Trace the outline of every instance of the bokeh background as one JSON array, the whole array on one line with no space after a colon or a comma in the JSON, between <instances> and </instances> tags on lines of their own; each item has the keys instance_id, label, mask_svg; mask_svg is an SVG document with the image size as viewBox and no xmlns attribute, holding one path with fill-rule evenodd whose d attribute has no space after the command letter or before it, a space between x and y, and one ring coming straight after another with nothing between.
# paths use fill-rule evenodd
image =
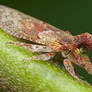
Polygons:
<instances>
[{"instance_id":1,"label":"bokeh background","mask_svg":"<svg viewBox=\"0 0 92 92\"><path fill-rule=\"evenodd\" d=\"M92 34L92 0L0 0L0 4L8 6L14 8L23 12L30 15L35 17L46 22L48 22L48 23L53 25L59 28L64 30L68 30L74 35L76 35L84 32L88 32ZM83 79L87 81L91 84L92 84L92 75L88 75L88 73L83 69L82 69L75 65L75 68L78 75ZM92 52L90 50L89 54L92 61Z\"/></svg>"}]
</instances>

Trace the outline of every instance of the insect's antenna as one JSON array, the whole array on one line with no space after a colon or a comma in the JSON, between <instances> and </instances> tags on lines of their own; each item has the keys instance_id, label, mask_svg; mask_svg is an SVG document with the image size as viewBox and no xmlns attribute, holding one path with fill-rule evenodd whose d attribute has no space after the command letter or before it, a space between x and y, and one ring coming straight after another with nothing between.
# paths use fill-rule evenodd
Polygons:
<instances>
[{"instance_id":1,"label":"insect's antenna","mask_svg":"<svg viewBox=\"0 0 92 92\"><path fill-rule=\"evenodd\" d=\"M81 34L76 36L74 36L75 42L78 47L80 46L84 47L88 49L92 49L92 35L86 32L86 33Z\"/></svg>"}]
</instances>

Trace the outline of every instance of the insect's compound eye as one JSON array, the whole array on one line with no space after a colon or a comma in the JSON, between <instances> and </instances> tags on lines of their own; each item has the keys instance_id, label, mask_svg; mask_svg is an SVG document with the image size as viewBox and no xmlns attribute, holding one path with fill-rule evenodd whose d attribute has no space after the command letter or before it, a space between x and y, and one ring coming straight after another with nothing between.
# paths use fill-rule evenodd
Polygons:
<instances>
[{"instance_id":1,"label":"insect's compound eye","mask_svg":"<svg viewBox=\"0 0 92 92\"><path fill-rule=\"evenodd\" d=\"M80 49L76 48L75 51L75 52L78 56L80 53Z\"/></svg>"}]
</instances>

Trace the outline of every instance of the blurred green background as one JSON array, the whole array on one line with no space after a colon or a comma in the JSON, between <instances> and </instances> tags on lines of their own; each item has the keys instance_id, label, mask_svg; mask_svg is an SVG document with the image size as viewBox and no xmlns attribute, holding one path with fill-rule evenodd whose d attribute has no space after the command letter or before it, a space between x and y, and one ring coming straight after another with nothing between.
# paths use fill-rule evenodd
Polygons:
<instances>
[{"instance_id":1,"label":"blurred green background","mask_svg":"<svg viewBox=\"0 0 92 92\"><path fill-rule=\"evenodd\" d=\"M84 32L88 32L92 34L92 5L92 0L0 0L0 4L2 4L19 10L25 13L40 19L59 28L64 30L68 30L74 35L79 34ZM87 80L91 85L92 83L92 75L88 75L88 74L85 70L80 68L77 66L75 66L77 74L80 76L81 76L82 79ZM92 54L90 51L90 55L91 61L92 59L91 53Z\"/></svg>"}]
</instances>

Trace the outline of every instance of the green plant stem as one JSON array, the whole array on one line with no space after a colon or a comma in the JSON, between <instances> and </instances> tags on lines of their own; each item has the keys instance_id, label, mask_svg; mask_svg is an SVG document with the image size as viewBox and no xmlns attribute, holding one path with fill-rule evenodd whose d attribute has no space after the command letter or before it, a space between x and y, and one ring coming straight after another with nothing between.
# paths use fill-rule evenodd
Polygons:
<instances>
[{"instance_id":1,"label":"green plant stem","mask_svg":"<svg viewBox=\"0 0 92 92\"><path fill-rule=\"evenodd\" d=\"M13 92L92 92L92 87L91 87L84 83L78 81L74 79L69 75L64 72L55 65L45 61L36 61L38 60L32 61L33 60L27 61L23 61L24 58L27 58L31 56L36 55L36 53L31 53L24 49L17 46L11 45L6 43L9 41L16 41L11 37L9 36L1 30L0 31L0 84L3 85L7 86Z\"/></svg>"}]
</instances>

